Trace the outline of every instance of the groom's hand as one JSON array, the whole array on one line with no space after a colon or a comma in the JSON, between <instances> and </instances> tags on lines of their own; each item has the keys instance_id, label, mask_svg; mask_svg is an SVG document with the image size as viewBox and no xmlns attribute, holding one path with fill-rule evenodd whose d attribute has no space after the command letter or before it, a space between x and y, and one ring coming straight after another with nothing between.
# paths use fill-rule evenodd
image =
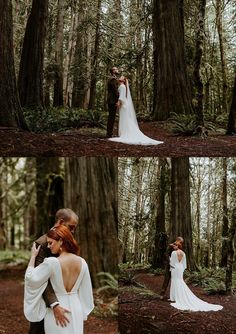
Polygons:
<instances>
[{"instance_id":1,"label":"groom's hand","mask_svg":"<svg viewBox=\"0 0 236 334\"><path fill-rule=\"evenodd\" d=\"M61 326L62 327L66 327L69 322L69 320L66 316L65 314L67 313L71 313L70 310L67 309L60 306L61 305L56 305L53 309L54 315L56 322L56 324Z\"/></svg>"}]
</instances>

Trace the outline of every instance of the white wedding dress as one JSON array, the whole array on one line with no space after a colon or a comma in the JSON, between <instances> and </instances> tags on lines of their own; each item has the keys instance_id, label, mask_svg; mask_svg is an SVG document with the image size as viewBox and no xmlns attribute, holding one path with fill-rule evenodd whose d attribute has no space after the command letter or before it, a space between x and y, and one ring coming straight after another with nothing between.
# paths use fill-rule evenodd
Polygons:
<instances>
[{"instance_id":1,"label":"white wedding dress","mask_svg":"<svg viewBox=\"0 0 236 334\"><path fill-rule=\"evenodd\" d=\"M119 99L122 103L121 107L119 110L119 137L109 138L109 140L117 142L121 142L126 144L145 145L155 145L162 144L162 141L157 141L148 137L141 132L139 128L131 96L129 87L127 84L127 95L126 92L126 86L123 84L121 84L118 89L119 93Z\"/></svg>"},{"instance_id":2,"label":"white wedding dress","mask_svg":"<svg viewBox=\"0 0 236 334\"><path fill-rule=\"evenodd\" d=\"M44 319L45 334L83 334L83 322L94 307L91 281L87 264L83 258L81 258L81 270L71 291L67 292L64 286L61 266L59 260L55 257L45 258L43 263L36 267L28 267L25 274L25 285L24 308L24 313L27 319L32 322L36 322ZM65 313L70 322L66 327L62 327L56 323L53 312L50 308L47 308L43 299L42 295L48 283L49 278L55 293L61 306L70 310L71 313Z\"/></svg>"},{"instance_id":3,"label":"white wedding dress","mask_svg":"<svg viewBox=\"0 0 236 334\"><path fill-rule=\"evenodd\" d=\"M183 279L183 273L186 268L186 258L185 253L182 258L180 262L178 259L177 252L173 251L170 258L171 278L170 296L170 300L175 302L171 303L171 305L176 308L181 310L198 311L217 311L222 309L223 307L220 305L211 304L204 301L195 296L185 283Z\"/></svg>"}]
</instances>

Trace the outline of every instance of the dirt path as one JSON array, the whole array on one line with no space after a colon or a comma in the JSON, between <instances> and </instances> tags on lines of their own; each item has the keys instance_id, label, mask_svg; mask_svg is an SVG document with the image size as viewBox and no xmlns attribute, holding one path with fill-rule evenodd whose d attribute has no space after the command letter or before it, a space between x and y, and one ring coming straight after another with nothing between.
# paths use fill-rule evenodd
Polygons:
<instances>
[{"instance_id":1,"label":"dirt path","mask_svg":"<svg viewBox=\"0 0 236 334\"><path fill-rule=\"evenodd\" d=\"M129 145L112 142L105 138L105 130L90 128L72 129L62 133L38 134L20 131L7 128L0 128L0 156L13 156L17 157L24 156L105 156L109 157L120 156L170 156L174 157L181 156L236 156L236 136L228 136L216 134L211 134L206 140L198 137L176 136L170 133L166 128L165 124L154 122L140 122L140 127L143 132L150 137L164 142L164 144L151 146Z\"/></svg>"},{"instance_id":2,"label":"dirt path","mask_svg":"<svg viewBox=\"0 0 236 334\"><path fill-rule=\"evenodd\" d=\"M27 334L29 326L28 327L28 322L25 318L23 312L23 281L24 269L18 270L11 270L6 273L0 272L0 334ZM112 319L106 318L98 318L92 315L91 315L85 323L85 329L84 334L118 334L117 321Z\"/></svg>"},{"instance_id":3,"label":"dirt path","mask_svg":"<svg viewBox=\"0 0 236 334\"><path fill-rule=\"evenodd\" d=\"M167 298L163 301L160 300L158 294L161 289L161 285L163 280L163 276L156 276L146 273L140 273L135 276L135 281L149 289L155 294L142 294L142 289L134 289L130 287L125 287L121 288L119 303L119 324L120 334L153 334L157 333L172 334L186 334L190 333L197 334L214 333L236 334L236 296L227 296L213 295L209 296L200 288L191 286L191 290L200 298L208 302L216 304L220 304L224 307L222 311L216 312L182 312L170 306Z\"/></svg>"}]
</instances>

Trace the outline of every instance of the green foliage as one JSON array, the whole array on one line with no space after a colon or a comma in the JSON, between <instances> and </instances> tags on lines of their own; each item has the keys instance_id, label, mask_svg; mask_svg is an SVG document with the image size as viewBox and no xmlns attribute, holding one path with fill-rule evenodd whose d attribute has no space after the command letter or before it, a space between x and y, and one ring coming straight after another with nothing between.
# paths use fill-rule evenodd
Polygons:
<instances>
[{"instance_id":1,"label":"green foliage","mask_svg":"<svg viewBox=\"0 0 236 334\"><path fill-rule=\"evenodd\" d=\"M97 292L100 293L100 292L109 290L112 294L116 294L118 291L118 280L116 275L113 276L113 275L107 272L101 272L96 275L100 277L101 277L101 283L104 285L98 289Z\"/></svg>"},{"instance_id":2,"label":"green foliage","mask_svg":"<svg viewBox=\"0 0 236 334\"><path fill-rule=\"evenodd\" d=\"M7 250L3 251L0 251L0 263L3 264L24 264L28 263L30 256L30 252L28 251L14 251Z\"/></svg>"},{"instance_id":3,"label":"green foliage","mask_svg":"<svg viewBox=\"0 0 236 334\"><path fill-rule=\"evenodd\" d=\"M133 293L138 294L143 296L156 297L158 296L155 292L146 288L134 286L130 286L128 287L122 287L118 290L120 291L124 291Z\"/></svg>"},{"instance_id":4,"label":"green foliage","mask_svg":"<svg viewBox=\"0 0 236 334\"><path fill-rule=\"evenodd\" d=\"M160 275L164 275L164 269L160 268L155 269L151 268L150 271L152 273L156 276Z\"/></svg>"},{"instance_id":5,"label":"green foliage","mask_svg":"<svg viewBox=\"0 0 236 334\"><path fill-rule=\"evenodd\" d=\"M225 293L225 270L221 268L217 269L212 269L204 268L197 272L186 272L187 278L186 277L186 282L187 284L191 283L191 284L203 287L205 291L209 294L212 294ZM233 285L236 286L236 278L235 276Z\"/></svg>"},{"instance_id":6,"label":"green foliage","mask_svg":"<svg viewBox=\"0 0 236 334\"><path fill-rule=\"evenodd\" d=\"M49 109L24 109L24 115L27 123L31 131L39 133L48 132L61 132L67 129L72 128L79 128L83 126L105 128L105 124L106 120L105 114L100 110L90 110L67 108L51 108Z\"/></svg>"},{"instance_id":7,"label":"green foliage","mask_svg":"<svg viewBox=\"0 0 236 334\"><path fill-rule=\"evenodd\" d=\"M198 126L196 120L196 118L194 114L180 114L172 113L170 119L172 127L171 128L172 132L176 134L187 135L197 135L198 133ZM211 131L215 132L217 128L216 125L209 121L210 120L205 120L204 125L205 129Z\"/></svg>"},{"instance_id":8,"label":"green foliage","mask_svg":"<svg viewBox=\"0 0 236 334\"><path fill-rule=\"evenodd\" d=\"M196 128L196 120L194 115L190 114L180 114L172 113L171 116L170 120L172 124L172 132L176 134L193 135Z\"/></svg>"}]
</instances>

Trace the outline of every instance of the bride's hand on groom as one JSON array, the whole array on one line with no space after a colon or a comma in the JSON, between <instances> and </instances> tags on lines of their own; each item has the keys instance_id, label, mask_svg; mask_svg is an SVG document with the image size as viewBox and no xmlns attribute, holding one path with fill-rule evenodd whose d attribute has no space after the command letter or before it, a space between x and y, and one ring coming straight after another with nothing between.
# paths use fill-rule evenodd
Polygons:
<instances>
[{"instance_id":1,"label":"bride's hand on groom","mask_svg":"<svg viewBox=\"0 0 236 334\"><path fill-rule=\"evenodd\" d=\"M69 320L66 316L65 314L67 313L71 313L70 310L62 307L58 304L53 309L53 311L56 322L57 325L62 327L66 327L69 322Z\"/></svg>"},{"instance_id":2,"label":"bride's hand on groom","mask_svg":"<svg viewBox=\"0 0 236 334\"><path fill-rule=\"evenodd\" d=\"M38 254L41 247L41 245L38 245L38 248L37 246L35 242L34 242L31 249L31 256L33 257L37 257Z\"/></svg>"}]
</instances>

